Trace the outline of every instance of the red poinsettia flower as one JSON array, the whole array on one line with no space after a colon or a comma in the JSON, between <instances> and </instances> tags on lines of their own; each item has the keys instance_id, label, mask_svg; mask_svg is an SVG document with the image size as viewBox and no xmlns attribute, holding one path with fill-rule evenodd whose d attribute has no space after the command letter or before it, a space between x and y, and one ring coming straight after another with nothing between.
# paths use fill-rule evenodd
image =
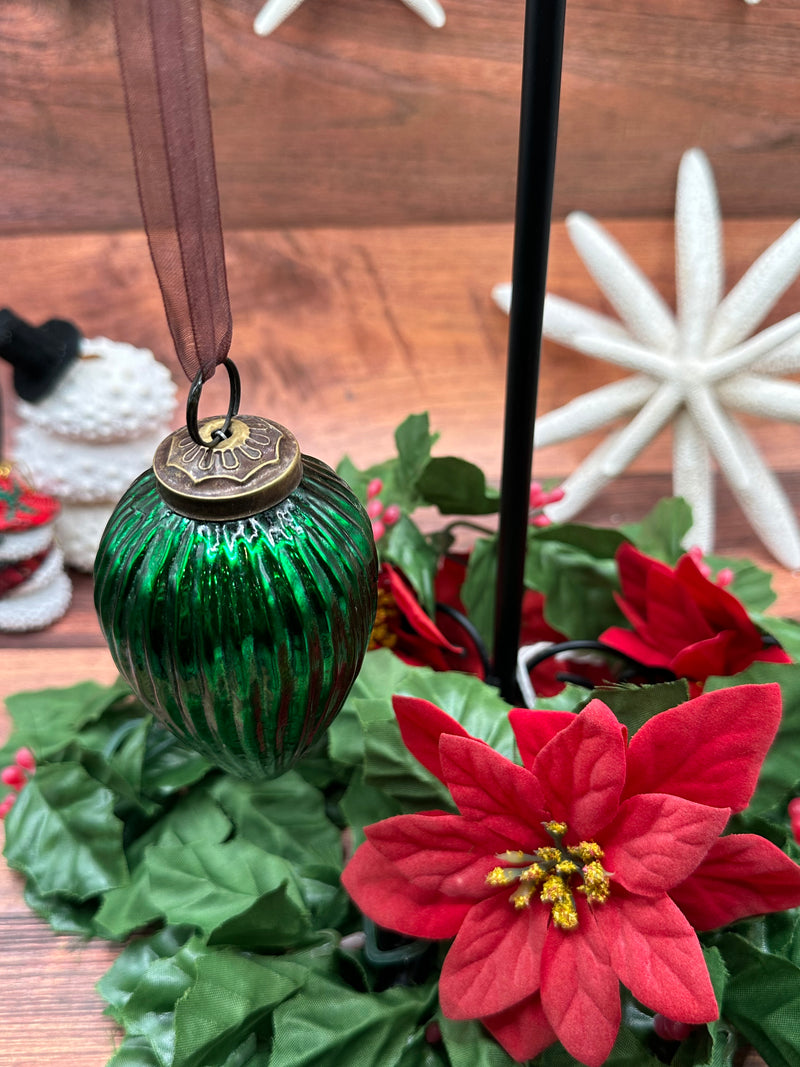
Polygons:
<instances>
[{"instance_id":1,"label":"red poinsettia flower","mask_svg":"<svg viewBox=\"0 0 800 1067\"><path fill-rule=\"evenodd\" d=\"M435 579L434 592L436 603L445 607L437 612L435 621L424 611L411 587L399 570L390 563L381 564L379 575L378 611L369 648L388 647L411 666L427 666L438 671L458 670L485 679L485 663L470 635L458 620L449 616L446 609L450 607L465 617L467 613L460 595L466 574L468 555L460 554L443 558ZM527 589L524 593L520 644L565 641L564 635L553 629L544 619L542 594ZM555 677L565 665L550 659L536 667L533 676L535 690L539 696L548 697L560 691L564 684Z\"/></svg>"},{"instance_id":2,"label":"red poinsettia flower","mask_svg":"<svg viewBox=\"0 0 800 1067\"><path fill-rule=\"evenodd\" d=\"M779 687L749 685L708 693L651 718L629 742L625 728L599 699L579 713L517 710L510 713L524 767L508 761L428 701L396 696L395 708L404 741L420 762L448 787L460 814L432 811L394 817L366 828L366 839L344 871L343 883L361 910L380 925L419 938L455 938L441 971L440 998L443 1013L454 1019L479 1018L515 1060L530 1059L558 1038L579 1062L597 1067L608 1057L621 1023L620 982L645 1006L671 1019L694 1025L715 1019L719 1013L696 931L712 929L744 917L800 905L800 868L766 839L749 834L720 837L730 813L746 808L780 719Z\"/></svg>"},{"instance_id":3,"label":"red poinsettia flower","mask_svg":"<svg viewBox=\"0 0 800 1067\"><path fill-rule=\"evenodd\" d=\"M778 646L765 646L763 636L748 616L744 606L731 594L704 575L693 557L687 554L680 559L674 569L641 553L630 544L623 544L616 556L623 595L616 600L633 628L612 627L599 636L602 641L648 666L664 667L693 682L698 691L710 675L728 676L739 673L755 661L791 662L790 657Z\"/></svg>"}]
</instances>

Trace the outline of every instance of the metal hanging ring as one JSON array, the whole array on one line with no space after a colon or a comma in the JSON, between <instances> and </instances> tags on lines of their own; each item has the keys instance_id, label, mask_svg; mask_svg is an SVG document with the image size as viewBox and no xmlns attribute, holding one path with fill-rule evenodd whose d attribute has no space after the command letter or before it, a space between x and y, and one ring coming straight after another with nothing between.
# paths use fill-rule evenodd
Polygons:
<instances>
[{"instance_id":1,"label":"metal hanging ring","mask_svg":"<svg viewBox=\"0 0 800 1067\"><path fill-rule=\"evenodd\" d=\"M223 425L214 430L210 440L206 440L200 435L198 423L198 412L200 397L204 383L201 370L199 370L192 383L188 394L186 410L186 425L192 440L199 445L206 448L214 448L226 440L230 433L231 422L238 412L241 396L241 383L238 371L231 359L227 358L220 363L228 373L230 388L230 396L228 408Z\"/></svg>"}]
</instances>

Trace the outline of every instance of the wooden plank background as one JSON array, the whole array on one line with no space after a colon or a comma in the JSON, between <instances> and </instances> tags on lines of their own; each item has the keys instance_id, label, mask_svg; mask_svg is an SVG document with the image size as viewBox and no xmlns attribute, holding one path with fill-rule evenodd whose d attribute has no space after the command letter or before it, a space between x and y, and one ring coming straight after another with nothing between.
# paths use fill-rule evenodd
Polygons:
<instances>
[{"instance_id":1,"label":"wooden plank background","mask_svg":"<svg viewBox=\"0 0 800 1067\"><path fill-rule=\"evenodd\" d=\"M370 225L511 220L513 212L523 0L445 0L447 27L434 32L397 0L308 0L268 39L257 38L251 27L261 0L205 0L203 6L223 212L227 228ZM698 143L712 158L729 215L797 214L800 181L800 80L797 76L800 6L795 0L766 0L755 7L738 0L569 0L555 210L558 217L577 207L604 215L667 214L671 209L677 161L684 149ZM106 230L139 227L120 85L106 0L3 0L0 11L0 231Z\"/></svg>"}]
</instances>

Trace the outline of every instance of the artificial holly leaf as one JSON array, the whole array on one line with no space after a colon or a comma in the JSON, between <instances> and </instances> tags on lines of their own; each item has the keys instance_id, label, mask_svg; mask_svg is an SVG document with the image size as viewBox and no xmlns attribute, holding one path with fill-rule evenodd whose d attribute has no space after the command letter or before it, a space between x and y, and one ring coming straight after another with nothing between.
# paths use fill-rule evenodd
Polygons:
<instances>
[{"instance_id":1,"label":"artificial holly leaf","mask_svg":"<svg viewBox=\"0 0 800 1067\"><path fill-rule=\"evenodd\" d=\"M434 582L439 562L438 552L427 540L413 521L405 513L394 525L390 527L379 545L381 558L398 566L411 585L420 603L429 616L433 618L435 611Z\"/></svg>"},{"instance_id":2,"label":"artificial holly leaf","mask_svg":"<svg viewBox=\"0 0 800 1067\"><path fill-rule=\"evenodd\" d=\"M448 790L416 760L404 744L397 723L381 722L365 726L364 783L386 794L399 804L402 812L410 812L432 809L454 810L453 802Z\"/></svg>"},{"instance_id":3,"label":"artificial holly leaf","mask_svg":"<svg viewBox=\"0 0 800 1067\"><path fill-rule=\"evenodd\" d=\"M185 953L193 954L206 949L201 939L192 937L193 932L190 926L179 927L168 927L151 936L136 939L124 948L110 968L98 982L96 988L107 1004L105 1012L122 1025L124 1018L124 1008L154 961L172 957L185 948Z\"/></svg>"},{"instance_id":4,"label":"artificial holly leaf","mask_svg":"<svg viewBox=\"0 0 800 1067\"><path fill-rule=\"evenodd\" d=\"M437 1019L442 1035L442 1040L452 1067L513 1067L515 1062L502 1047L477 1020L455 1021L446 1017L439 1011Z\"/></svg>"},{"instance_id":5,"label":"artificial holly leaf","mask_svg":"<svg viewBox=\"0 0 800 1067\"><path fill-rule=\"evenodd\" d=\"M461 599L470 620L477 629L487 647L491 647L494 640L494 627L498 547L496 538L477 540L470 555L464 580L460 593Z\"/></svg>"},{"instance_id":6,"label":"artificial holly leaf","mask_svg":"<svg viewBox=\"0 0 800 1067\"><path fill-rule=\"evenodd\" d=\"M800 776L800 766L797 759L797 753L800 749L800 664L753 663L749 668L735 676L735 685L776 682L781 686L782 704L782 714L778 732L766 756L759 775L758 785L747 810L748 815L763 813L779 802L785 803L789 798ZM705 692L729 687L732 681L730 677L710 677L703 688Z\"/></svg>"},{"instance_id":7,"label":"artificial holly leaf","mask_svg":"<svg viewBox=\"0 0 800 1067\"><path fill-rule=\"evenodd\" d=\"M371 479L368 472L359 470L348 456L344 456L336 468L336 472L349 486L353 492L362 503L366 502L368 485Z\"/></svg>"},{"instance_id":8,"label":"artificial holly leaf","mask_svg":"<svg viewBox=\"0 0 800 1067\"><path fill-rule=\"evenodd\" d=\"M149 868L143 862L133 873L128 884L111 890L105 893L100 907L95 915L95 928L98 933L111 940L123 940L131 933L161 918L162 912L161 906L154 901L151 888Z\"/></svg>"},{"instance_id":9,"label":"artificial holly leaf","mask_svg":"<svg viewBox=\"0 0 800 1067\"><path fill-rule=\"evenodd\" d=\"M729 973L721 1012L744 1036L772 1067L795 1067L800 1061L800 969L787 959L760 951L738 934L728 933L719 937L717 944Z\"/></svg>"},{"instance_id":10,"label":"artificial holly leaf","mask_svg":"<svg viewBox=\"0 0 800 1067\"><path fill-rule=\"evenodd\" d=\"M395 440L399 459L405 482L409 488L416 487L430 460L431 449L439 437L439 433L431 434L429 427L429 417L427 413L408 416L395 432Z\"/></svg>"},{"instance_id":11,"label":"artificial holly leaf","mask_svg":"<svg viewBox=\"0 0 800 1067\"><path fill-rule=\"evenodd\" d=\"M239 1047L243 1039L269 1015L274 1008L301 989L308 973L305 968L284 960L247 956L227 948L198 957L195 962L196 979L174 1006L174 1056L171 1067L198 1067L210 1063L219 1063Z\"/></svg>"},{"instance_id":12,"label":"artificial holly leaf","mask_svg":"<svg viewBox=\"0 0 800 1067\"><path fill-rule=\"evenodd\" d=\"M94 897L80 904L56 893L46 896L39 893L33 882L29 880L25 884L24 899L27 906L36 914L49 923L56 934L68 934L88 939L97 933L95 918L97 910L97 901Z\"/></svg>"},{"instance_id":13,"label":"artificial holly leaf","mask_svg":"<svg viewBox=\"0 0 800 1067\"><path fill-rule=\"evenodd\" d=\"M110 686L103 686L90 680L67 688L53 688L11 695L6 698L6 707L14 723L13 738L15 748L28 747L40 761L57 752L75 739L83 727L101 717L105 711L131 692L129 687L121 680Z\"/></svg>"},{"instance_id":14,"label":"artificial holly leaf","mask_svg":"<svg viewBox=\"0 0 800 1067\"><path fill-rule=\"evenodd\" d=\"M414 1033L410 1039L395 1067L450 1067L441 1054L429 1041L426 1035L427 1027L423 1026Z\"/></svg>"},{"instance_id":15,"label":"artificial holly leaf","mask_svg":"<svg viewBox=\"0 0 800 1067\"><path fill-rule=\"evenodd\" d=\"M662 1062L648 1052L646 1047L632 1031L622 1025L610 1054L603 1062L603 1067L663 1067ZM573 1058L560 1044L556 1043L544 1051L534 1062L537 1067L581 1067L580 1063Z\"/></svg>"},{"instance_id":16,"label":"artificial holly leaf","mask_svg":"<svg viewBox=\"0 0 800 1067\"><path fill-rule=\"evenodd\" d=\"M328 730L329 752L331 759L349 768L360 766L363 761L363 732L360 720L354 705L363 702L360 698L354 696L352 690L347 701ZM368 654L365 665L377 654L382 654L377 652ZM387 650L386 655L390 656L395 663L401 662Z\"/></svg>"},{"instance_id":17,"label":"artificial holly leaf","mask_svg":"<svg viewBox=\"0 0 800 1067\"><path fill-rule=\"evenodd\" d=\"M305 985L296 996L278 1007L273 1014L274 1037L270 1067L339 1067L343 1064L376 1065L383 1067L396 1067L422 1016L429 1010L435 998L435 986L417 987L393 987L381 993L359 993L325 976L311 973Z\"/></svg>"},{"instance_id":18,"label":"artificial holly leaf","mask_svg":"<svg viewBox=\"0 0 800 1067\"><path fill-rule=\"evenodd\" d=\"M442 515L482 515L493 514L498 511L500 499L498 491L488 486L483 472L475 465L457 457L438 457L430 460L419 478L418 487L427 504L435 506Z\"/></svg>"},{"instance_id":19,"label":"artificial holly leaf","mask_svg":"<svg viewBox=\"0 0 800 1067\"><path fill-rule=\"evenodd\" d=\"M716 1020L695 1028L681 1044L671 1063L671 1067L733 1067L739 1043L736 1033L723 1016ZM718 1004L723 1003L728 974L724 961L718 949L703 947L703 952Z\"/></svg>"},{"instance_id":20,"label":"artificial holly leaf","mask_svg":"<svg viewBox=\"0 0 800 1067\"><path fill-rule=\"evenodd\" d=\"M774 637L792 659L796 661L800 660L800 624L794 620L775 617L763 614L751 613L752 620L760 629Z\"/></svg>"},{"instance_id":21,"label":"artificial holly leaf","mask_svg":"<svg viewBox=\"0 0 800 1067\"><path fill-rule=\"evenodd\" d=\"M211 764L198 754L186 746L157 721L153 720L147 735L142 782L142 790L147 797L162 800L197 782L213 769Z\"/></svg>"},{"instance_id":22,"label":"artificial holly leaf","mask_svg":"<svg viewBox=\"0 0 800 1067\"><path fill-rule=\"evenodd\" d=\"M397 801L382 790L364 782L363 772L360 767L353 775L349 784L340 801L340 807L353 837L353 849L364 841L363 827L401 813L403 808Z\"/></svg>"},{"instance_id":23,"label":"artificial holly leaf","mask_svg":"<svg viewBox=\"0 0 800 1067\"><path fill-rule=\"evenodd\" d=\"M772 588L770 573L747 559L735 559L711 554L704 557L704 562L710 566L714 575L723 569L733 571L732 583L725 588L742 602L749 612L763 612L776 600L776 595Z\"/></svg>"},{"instance_id":24,"label":"artificial holly leaf","mask_svg":"<svg viewBox=\"0 0 800 1067\"><path fill-rule=\"evenodd\" d=\"M379 649L366 654L360 671L344 705L344 711L351 706L352 701L371 699L382 702L391 708L391 697L397 690L412 669L387 649ZM330 727L332 731L337 727L339 716ZM344 756L340 757L346 761Z\"/></svg>"},{"instance_id":25,"label":"artificial holly leaf","mask_svg":"<svg viewBox=\"0 0 800 1067\"><path fill-rule=\"evenodd\" d=\"M681 497L661 499L641 522L621 525L619 529L641 552L661 560L673 566L684 552L683 541L692 526L692 514L690 505Z\"/></svg>"},{"instance_id":26,"label":"artificial holly leaf","mask_svg":"<svg viewBox=\"0 0 800 1067\"><path fill-rule=\"evenodd\" d=\"M626 725L630 737L653 716L687 701L689 697L688 683L682 678L674 681L645 686L625 686L599 687L592 691L591 698L599 698L611 709L619 720Z\"/></svg>"},{"instance_id":27,"label":"artificial holly leaf","mask_svg":"<svg viewBox=\"0 0 800 1067\"><path fill-rule=\"evenodd\" d=\"M233 831L233 824L218 803L202 784L179 798L174 805L167 810L161 809L159 817L127 845L126 852L130 868L133 872L142 859L147 845L158 844L165 835L183 844L192 842L219 843L230 837Z\"/></svg>"},{"instance_id":28,"label":"artificial holly leaf","mask_svg":"<svg viewBox=\"0 0 800 1067\"><path fill-rule=\"evenodd\" d=\"M108 1063L106 1067L163 1067L162 1061L158 1057L146 1037L140 1036L125 1035L122 1042Z\"/></svg>"},{"instance_id":29,"label":"artificial holly leaf","mask_svg":"<svg viewBox=\"0 0 800 1067\"><path fill-rule=\"evenodd\" d=\"M211 793L235 824L238 836L256 844L264 851L290 860L300 873L313 873L325 868L337 876L342 866L340 832L326 815L325 800L321 792L307 782L295 771L290 771L275 780L254 783L223 776L211 786Z\"/></svg>"},{"instance_id":30,"label":"artificial holly leaf","mask_svg":"<svg viewBox=\"0 0 800 1067\"><path fill-rule=\"evenodd\" d=\"M16 802L6 818L6 843L4 853L9 865L33 880L38 894L46 896L52 894L83 901L129 881L128 869L123 849L123 824L114 814L114 795L90 776L81 765L72 763L39 765L35 774L19 794Z\"/></svg>"},{"instance_id":31,"label":"artificial holly leaf","mask_svg":"<svg viewBox=\"0 0 800 1067\"><path fill-rule=\"evenodd\" d=\"M141 785L147 735L152 717L132 716L125 707L116 707L107 711L99 720L84 727L74 741L61 750L58 755L60 760L80 762L91 776L113 791L117 797L118 814L124 808L137 808L152 816L158 807L142 795Z\"/></svg>"},{"instance_id":32,"label":"artificial holly leaf","mask_svg":"<svg viewBox=\"0 0 800 1067\"><path fill-rule=\"evenodd\" d=\"M620 590L615 552L626 540L619 532L574 525L554 525L535 529L529 536L525 567L525 585L544 594L544 615L550 625L570 639L594 639L609 626L624 624L625 620L614 599L614 594Z\"/></svg>"}]
</instances>

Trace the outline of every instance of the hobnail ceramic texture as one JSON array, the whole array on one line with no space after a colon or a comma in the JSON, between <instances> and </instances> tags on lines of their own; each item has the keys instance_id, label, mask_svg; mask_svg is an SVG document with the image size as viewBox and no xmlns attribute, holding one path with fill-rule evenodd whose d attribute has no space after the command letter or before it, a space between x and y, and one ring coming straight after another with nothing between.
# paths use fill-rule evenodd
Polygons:
<instances>
[{"instance_id":1,"label":"hobnail ceramic texture","mask_svg":"<svg viewBox=\"0 0 800 1067\"><path fill-rule=\"evenodd\" d=\"M152 470L138 478L123 497L106 526L95 564L95 607L117 668L146 706L183 742L223 769L245 778L274 777L289 769L338 713L360 669L374 622L377 593L377 559L369 518L349 487L323 462L303 455L304 478L284 501L251 517L223 522L189 519L172 511L161 498Z\"/></svg>"}]
</instances>

